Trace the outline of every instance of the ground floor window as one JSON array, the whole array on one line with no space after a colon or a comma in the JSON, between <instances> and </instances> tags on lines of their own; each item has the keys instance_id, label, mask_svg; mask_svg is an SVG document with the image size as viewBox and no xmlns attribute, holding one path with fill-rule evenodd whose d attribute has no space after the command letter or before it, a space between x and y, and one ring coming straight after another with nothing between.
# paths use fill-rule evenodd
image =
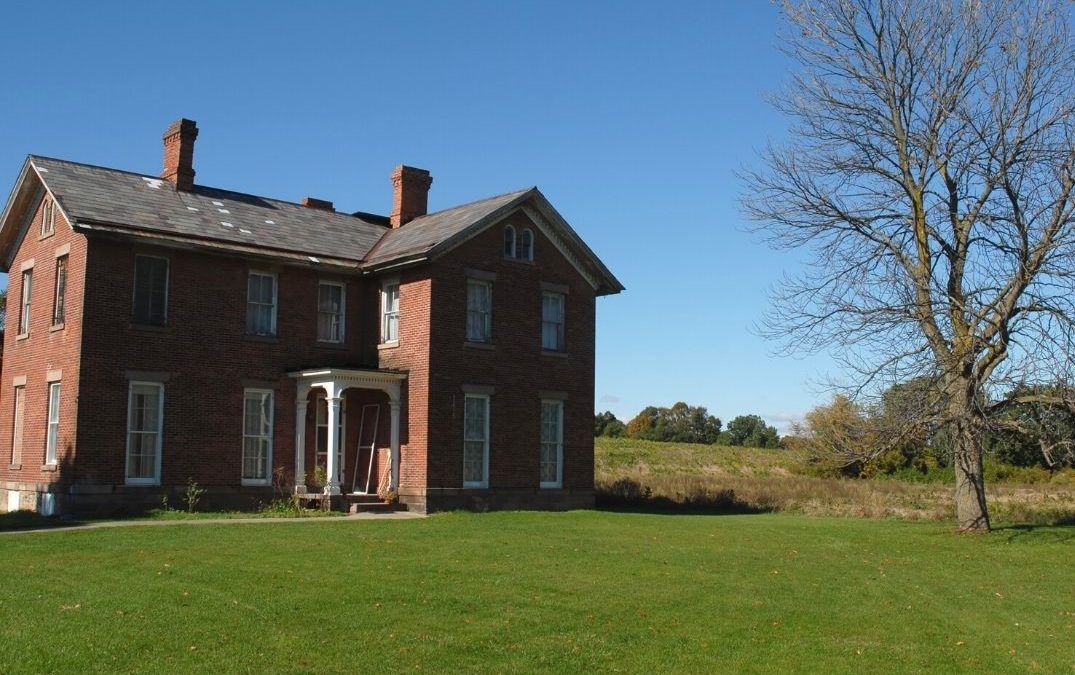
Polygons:
<instances>
[{"instance_id":1,"label":"ground floor window","mask_svg":"<svg viewBox=\"0 0 1075 675\"><path fill-rule=\"evenodd\" d=\"M45 464L57 464L57 446L59 429L60 411L60 382L53 382L49 384L48 393L47 427Z\"/></svg>"},{"instance_id":2,"label":"ground floor window","mask_svg":"<svg viewBox=\"0 0 1075 675\"><path fill-rule=\"evenodd\" d=\"M242 483L250 485L266 485L270 483L271 473L273 430L273 402L274 396L272 390L246 389L244 395L242 464Z\"/></svg>"},{"instance_id":3,"label":"ground floor window","mask_svg":"<svg viewBox=\"0 0 1075 675\"><path fill-rule=\"evenodd\" d=\"M466 395L464 410L464 487L488 488L489 440L489 397L482 395Z\"/></svg>"},{"instance_id":4,"label":"ground floor window","mask_svg":"<svg viewBox=\"0 0 1075 675\"><path fill-rule=\"evenodd\" d=\"M129 391L126 478L129 484L159 484L160 480L164 387L161 383L141 382L131 382Z\"/></svg>"},{"instance_id":5,"label":"ground floor window","mask_svg":"<svg viewBox=\"0 0 1075 675\"><path fill-rule=\"evenodd\" d=\"M14 390L14 404L12 450L10 461L11 465L20 465L22 452L25 397L25 386L16 386Z\"/></svg>"},{"instance_id":6,"label":"ground floor window","mask_svg":"<svg viewBox=\"0 0 1075 675\"><path fill-rule=\"evenodd\" d=\"M559 400L542 400L541 405L540 454L540 488L558 488L562 486L563 445L563 402Z\"/></svg>"},{"instance_id":7,"label":"ground floor window","mask_svg":"<svg viewBox=\"0 0 1075 675\"><path fill-rule=\"evenodd\" d=\"M319 391L316 395L315 405L316 415L316 444L315 465L327 471L328 425L328 402L324 391ZM339 441L337 450L336 463L338 469L343 466L345 429L345 398L341 396L337 424L337 437Z\"/></svg>"}]
</instances>

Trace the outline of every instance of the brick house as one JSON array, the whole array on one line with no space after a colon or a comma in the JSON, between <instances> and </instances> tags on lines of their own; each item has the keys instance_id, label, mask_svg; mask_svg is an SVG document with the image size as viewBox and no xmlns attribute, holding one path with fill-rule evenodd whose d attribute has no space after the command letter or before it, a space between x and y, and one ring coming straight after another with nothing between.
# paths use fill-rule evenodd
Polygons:
<instances>
[{"instance_id":1,"label":"brick house","mask_svg":"<svg viewBox=\"0 0 1075 675\"><path fill-rule=\"evenodd\" d=\"M250 505L286 490L341 495L394 492L408 508L579 508L593 503L593 426L596 298L624 288L535 187L427 214L430 173L401 165L392 174L394 198L390 216L337 212L329 201L307 198L299 204L197 185L193 165L196 123L179 119L164 134L164 171L157 177L36 156L28 157L0 219L0 269L8 272L10 305L0 373L0 509L31 508L47 513L138 510L177 496L191 479L207 490L202 503L212 507Z\"/></svg>"}]
</instances>

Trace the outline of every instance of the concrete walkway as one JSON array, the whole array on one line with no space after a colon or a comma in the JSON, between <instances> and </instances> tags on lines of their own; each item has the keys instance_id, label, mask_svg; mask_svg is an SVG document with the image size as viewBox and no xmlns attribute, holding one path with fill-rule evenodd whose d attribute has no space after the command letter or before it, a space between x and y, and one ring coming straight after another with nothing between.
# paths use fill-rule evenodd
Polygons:
<instances>
[{"instance_id":1,"label":"concrete walkway","mask_svg":"<svg viewBox=\"0 0 1075 675\"><path fill-rule=\"evenodd\" d=\"M425 514L401 511L382 513L366 512L341 516L273 517L227 518L203 518L184 520L144 520L132 519L101 521L94 521L40 528L0 530L0 535L8 535L65 531L144 526L169 526L251 524L337 522L343 522L373 520L405 520L425 518Z\"/></svg>"}]
</instances>

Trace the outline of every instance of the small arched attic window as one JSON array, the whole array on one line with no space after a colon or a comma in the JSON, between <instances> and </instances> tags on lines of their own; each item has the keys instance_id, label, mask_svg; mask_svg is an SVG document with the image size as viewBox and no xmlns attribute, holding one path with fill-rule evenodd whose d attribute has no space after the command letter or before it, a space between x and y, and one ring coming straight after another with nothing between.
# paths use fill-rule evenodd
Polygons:
<instances>
[{"instance_id":1,"label":"small arched attic window","mask_svg":"<svg viewBox=\"0 0 1075 675\"><path fill-rule=\"evenodd\" d=\"M515 228L511 225L507 225L504 229L503 254L505 257L514 258L516 254L516 233Z\"/></svg>"},{"instance_id":2,"label":"small arched attic window","mask_svg":"<svg viewBox=\"0 0 1075 675\"><path fill-rule=\"evenodd\" d=\"M521 236L521 249L518 258L529 261L533 261L533 232L528 228L522 231Z\"/></svg>"}]
</instances>

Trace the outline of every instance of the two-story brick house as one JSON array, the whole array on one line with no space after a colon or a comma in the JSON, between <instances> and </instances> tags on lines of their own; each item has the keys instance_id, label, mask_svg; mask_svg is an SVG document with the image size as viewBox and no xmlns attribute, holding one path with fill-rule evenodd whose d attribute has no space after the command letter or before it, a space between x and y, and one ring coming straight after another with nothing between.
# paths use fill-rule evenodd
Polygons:
<instances>
[{"instance_id":1,"label":"two-story brick house","mask_svg":"<svg viewBox=\"0 0 1075 675\"><path fill-rule=\"evenodd\" d=\"M331 202L308 198L297 204L194 184L193 154L197 126L180 119L164 135L164 171L157 177L35 156L28 157L0 219L0 270L9 272L9 306L0 379L0 498L0 509L35 508L46 512L139 509L176 495L191 480L208 490L205 501L214 506L267 500L280 485L331 494L394 492L411 508L493 507L570 508L592 504L595 300L624 288L535 187L427 214L430 173L401 165L392 175L393 207L390 216L336 212Z\"/></svg>"}]
</instances>

